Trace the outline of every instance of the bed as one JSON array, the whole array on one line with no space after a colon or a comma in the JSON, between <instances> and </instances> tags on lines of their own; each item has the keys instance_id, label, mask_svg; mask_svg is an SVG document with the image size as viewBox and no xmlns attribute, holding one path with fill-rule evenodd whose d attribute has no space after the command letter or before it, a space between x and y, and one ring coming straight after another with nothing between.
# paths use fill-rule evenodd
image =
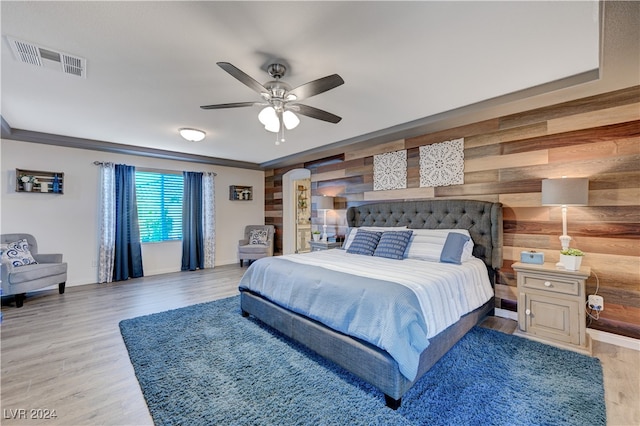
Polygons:
<instances>
[{"instance_id":1,"label":"bed","mask_svg":"<svg viewBox=\"0 0 640 426\"><path fill-rule=\"evenodd\" d=\"M240 283L240 299L242 316L252 316L342 367L384 392L386 405L394 410L400 407L402 397L463 335L494 310L493 289L488 300L456 320L434 336L429 337L426 348L412 343L420 351L411 365L411 373L407 374L407 363L391 350L380 349L381 344L369 341L358 334L325 325L324 319L302 314L286 304L287 295L281 296L266 294L257 288L262 285L275 285L276 291L287 289L291 282L309 280L301 275L296 275L291 271L301 269L306 260L305 255L292 255L301 257L295 263L286 257L262 259L252 264ZM467 230L473 242L473 262L480 263L488 281L493 285L497 272L502 263L502 205L498 203L472 200L422 200L413 201L374 203L351 207L347 211L347 221L350 228L371 229L375 227L398 229L405 227L410 230L443 229ZM273 265L286 266L292 268L279 274L269 275L271 270L277 271ZM354 276L349 285L364 280ZM339 256L336 252L322 254L326 256ZM258 282L259 286L250 286L249 281ZM376 279L371 278L369 284L378 283ZM375 308L385 312L389 307ZM418 327L414 323L406 329ZM388 267L390 259L384 259ZM335 274L332 270L325 275ZM315 283L306 284L313 287Z\"/></svg>"}]
</instances>

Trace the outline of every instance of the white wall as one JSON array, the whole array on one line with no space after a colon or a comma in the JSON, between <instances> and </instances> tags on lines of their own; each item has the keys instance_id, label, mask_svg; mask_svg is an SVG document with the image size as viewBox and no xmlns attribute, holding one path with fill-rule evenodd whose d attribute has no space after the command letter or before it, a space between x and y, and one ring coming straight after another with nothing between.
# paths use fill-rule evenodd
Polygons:
<instances>
[{"instance_id":1,"label":"white wall","mask_svg":"<svg viewBox=\"0 0 640 426\"><path fill-rule=\"evenodd\" d=\"M63 253L64 259L68 264L68 287L97 282L98 220L99 170L94 161L105 161L163 170L212 171L217 173L215 181L216 197L215 201L216 221L216 265L228 264L237 262L237 241L243 237L245 224L264 224L264 172L260 171L110 153L7 140L2 140L0 152L1 161L0 192L0 233L22 232L31 233L37 238L40 253ZM180 271L182 242L163 243L143 244L143 265L145 276ZM15 168L32 170L64 172L64 194L40 193L19 193L15 191ZM254 186L253 201L229 201L229 185Z\"/></svg>"}]
</instances>

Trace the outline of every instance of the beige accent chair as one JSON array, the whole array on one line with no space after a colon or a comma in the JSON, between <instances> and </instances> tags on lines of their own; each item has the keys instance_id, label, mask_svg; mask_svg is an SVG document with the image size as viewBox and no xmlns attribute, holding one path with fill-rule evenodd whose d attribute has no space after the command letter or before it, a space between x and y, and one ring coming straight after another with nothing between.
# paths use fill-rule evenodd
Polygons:
<instances>
[{"instance_id":1,"label":"beige accent chair","mask_svg":"<svg viewBox=\"0 0 640 426\"><path fill-rule=\"evenodd\" d=\"M22 239L26 239L31 253L33 257L38 263L15 267L8 261L2 260L0 277L1 279L2 297L7 296L14 295L15 299L16 307L22 307L27 292L33 291L54 285L58 285L59 293L63 294L65 290L65 285L67 278L67 263L62 262L62 254L42 254L38 253L37 241L33 235L21 233L15 233L11 234L0 234L0 243L5 244L14 242Z\"/></svg>"},{"instance_id":2,"label":"beige accent chair","mask_svg":"<svg viewBox=\"0 0 640 426\"><path fill-rule=\"evenodd\" d=\"M243 265L243 261L247 260L251 261L265 257L273 256L275 227L272 225L249 225L245 227L244 238L245 239L239 240L238 249L238 254L241 268ZM266 231L267 237L265 244L256 244L255 242L251 244L250 238L252 230L261 230Z\"/></svg>"}]
</instances>

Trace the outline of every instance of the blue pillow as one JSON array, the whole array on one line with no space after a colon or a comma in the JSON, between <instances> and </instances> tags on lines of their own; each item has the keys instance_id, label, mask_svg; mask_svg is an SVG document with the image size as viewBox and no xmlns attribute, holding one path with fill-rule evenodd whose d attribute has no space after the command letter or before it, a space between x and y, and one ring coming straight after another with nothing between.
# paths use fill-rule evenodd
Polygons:
<instances>
[{"instance_id":1,"label":"blue pillow","mask_svg":"<svg viewBox=\"0 0 640 426\"><path fill-rule=\"evenodd\" d=\"M456 232L450 232L448 235L441 253L440 262L456 264L460 265L462 263L461 260L465 243L470 240L470 237Z\"/></svg>"},{"instance_id":2,"label":"blue pillow","mask_svg":"<svg viewBox=\"0 0 640 426\"><path fill-rule=\"evenodd\" d=\"M409 230L407 231L387 231L383 233L373 255L378 257L382 257L401 260L405 258L406 250L412 235L413 231Z\"/></svg>"},{"instance_id":3,"label":"blue pillow","mask_svg":"<svg viewBox=\"0 0 640 426\"><path fill-rule=\"evenodd\" d=\"M355 237L350 245L347 250L347 253L366 255L372 256L383 232L377 232L360 230L356 233Z\"/></svg>"}]
</instances>

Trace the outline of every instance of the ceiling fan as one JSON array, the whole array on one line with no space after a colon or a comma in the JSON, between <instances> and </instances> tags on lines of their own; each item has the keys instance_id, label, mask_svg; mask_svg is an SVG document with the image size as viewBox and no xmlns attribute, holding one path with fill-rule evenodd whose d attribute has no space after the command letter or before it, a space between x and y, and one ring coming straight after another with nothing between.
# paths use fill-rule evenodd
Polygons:
<instances>
[{"instance_id":1,"label":"ceiling fan","mask_svg":"<svg viewBox=\"0 0 640 426\"><path fill-rule=\"evenodd\" d=\"M317 108L298 103L300 101L327 91L342 85L345 81L336 73L307 83L292 89L288 84L280 80L286 74L286 68L283 64L277 63L269 65L267 71L274 80L261 84L235 66L227 62L218 62L217 65L238 80L261 95L263 102L240 102L200 106L204 109L218 109L257 106L264 107L259 114L258 118L268 131L279 134L276 143L284 142L284 129L293 129L298 125L300 120L295 113L336 124L341 121L341 117Z\"/></svg>"}]
</instances>

